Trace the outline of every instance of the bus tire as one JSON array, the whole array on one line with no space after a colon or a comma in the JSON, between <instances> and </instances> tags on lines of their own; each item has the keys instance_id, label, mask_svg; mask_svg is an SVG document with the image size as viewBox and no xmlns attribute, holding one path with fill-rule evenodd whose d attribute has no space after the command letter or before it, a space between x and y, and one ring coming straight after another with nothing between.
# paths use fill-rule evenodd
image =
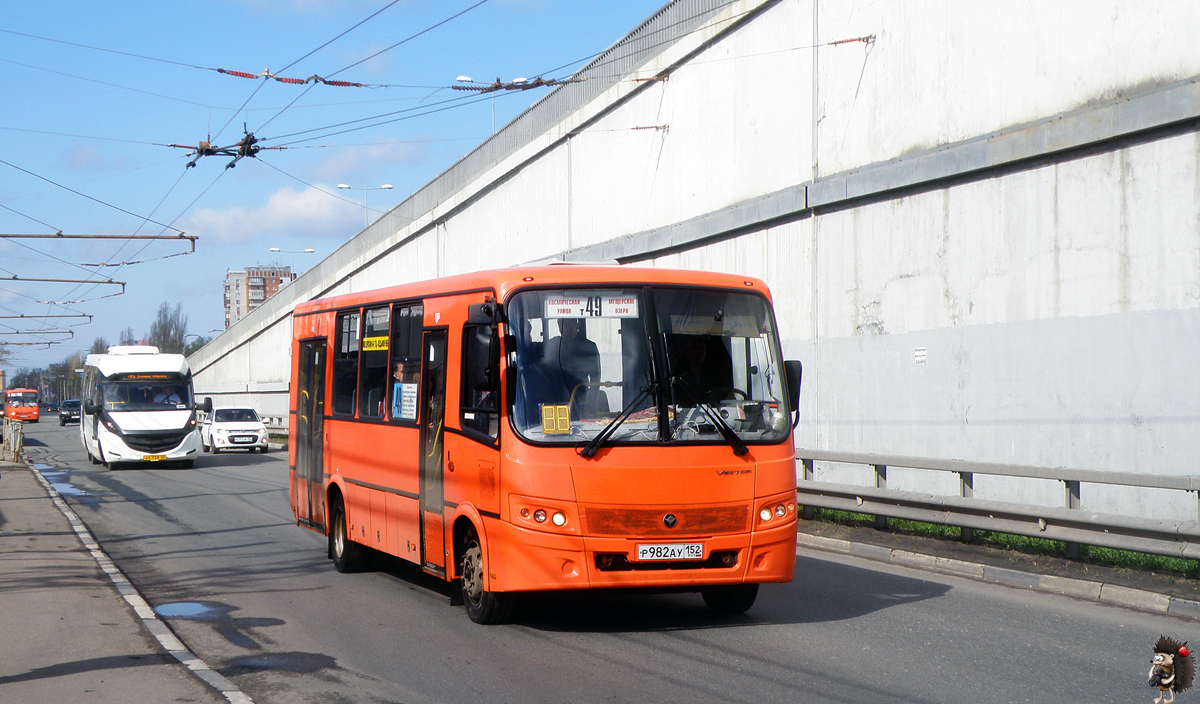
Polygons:
<instances>
[{"instance_id":1,"label":"bus tire","mask_svg":"<svg viewBox=\"0 0 1200 704\"><path fill-rule=\"evenodd\" d=\"M708 587L701 590L701 594L705 603L712 612L723 614L742 614L749 610L755 602L759 588L759 583L723 585Z\"/></svg>"},{"instance_id":2,"label":"bus tire","mask_svg":"<svg viewBox=\"0 0 1200 704\"><path fill-rule=\"evenodd\" d=\"M483 625L506 623L511 616L514 604L514 597L510 594L491 592L484 590L485 560L475 528L469 528L464 536L460 567L460 583L465 610L472 621Z\"/></svg>"},{"instance_id":3,"label":"bus tire","mask_svg":"<svg viewBox=\"0 0 1200 704\"><path fill-rule=\"evenodd\" d=\"M329 552L336 570L341 573L350 573L362 571L365 567L366 557L365 548L350 540L344 504L340 496L333 501L330 513Z\"/></svg>"}]
</instances>

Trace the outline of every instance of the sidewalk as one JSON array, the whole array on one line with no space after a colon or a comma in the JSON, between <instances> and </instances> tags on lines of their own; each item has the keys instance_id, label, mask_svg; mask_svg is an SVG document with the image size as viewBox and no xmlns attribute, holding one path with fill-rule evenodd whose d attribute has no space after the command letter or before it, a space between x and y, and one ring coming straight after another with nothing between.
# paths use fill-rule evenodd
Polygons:
<instances>
[{"instance_id":1,"label":"sidewalk","mask_svg":"<svg viewBox=\"0 0 1200 704\"><path fill-rule=\"evenodd\" d=\"M175 639L102 553L92 553L34 473L23 464L0 461L0 608L0 633L6 634L0 646L0 700L7 702L85 702L106 704L250 701L223 694L205 681L225 679L203 665L179 644L177 649L164 648L163 639ZM113 576L100 567L103 561Z\"/></svg>"}]
</instances>

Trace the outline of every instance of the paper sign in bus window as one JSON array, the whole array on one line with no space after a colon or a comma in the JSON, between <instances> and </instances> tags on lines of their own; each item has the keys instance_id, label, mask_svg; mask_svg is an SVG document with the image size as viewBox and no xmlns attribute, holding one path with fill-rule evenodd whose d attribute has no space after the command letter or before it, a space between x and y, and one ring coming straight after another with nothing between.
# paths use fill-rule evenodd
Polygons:
<instances>
[{"instance_id":1,"label":"paper sign in bus window","mask_svg":"<svg viewBox=\"0 0 1200 704\"><path fill-rule=\"evenodd\" d=\"M541 407L543 429L543 433L547 435L564 434L569 434L571 430L569 416L569 406L564 404L562 405L554 405L546 404Z\"/></svg>"},{"instance_id":2,"label":"paper sign in bus window","mask_svg":"<svg viewBox=\"0 0 1200 704\"><path fill-rule=\"evenodd\" d=\"M418 384L414 383L395 383L393 392L391 415L392 419L416 420L417 414Z\"/></svg>"},{"instance_id":3,"label":"paper sign in bus window","mask_svg":"<svg viewBox=\"0 0 1200 704\"><path fill-rule=\"evenodd\" d=\"M545 317L553 319L598 317L603 318L638 318L638 297L631 295L600 294L581 296L548 296L545 301Z\"/></svg>"}]
</instances>

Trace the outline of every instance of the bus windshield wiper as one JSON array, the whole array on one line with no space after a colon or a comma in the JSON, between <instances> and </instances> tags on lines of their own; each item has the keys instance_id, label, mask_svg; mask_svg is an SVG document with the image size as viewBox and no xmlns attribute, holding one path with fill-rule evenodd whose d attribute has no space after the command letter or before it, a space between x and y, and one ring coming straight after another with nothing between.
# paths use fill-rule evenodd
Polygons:
<instances>
[{"instance_id":1,"label":"bus windshield wiper","mask_svg":"<svg viewBox=\"0 0 1200 704\"><path fill-rule=\"evenodd\" d=\"M725 420L716 409L711 406L707 401L702 400L702 395L698 393L685 377L680 376L673 379L685 392L697 399L696 405L713 424L722 436L731 446L736 456L742 456L748 453L748 447L741 438Z\"/></svg>"},{"instance_id":2,"label":"bus windshield wiper","mask_svg":"<svg viewBox=\"0 0 1200 704\"><path fill-rule=\"evenodd\" d=\"M618 416L614 418L591 440L580 450L579 454L586 458L592 457L617 429L633 412L636 407L649 395L657 389L657 383L651 382L641 389L640 393L626 406Z\"/></svg>"}]
</instances>

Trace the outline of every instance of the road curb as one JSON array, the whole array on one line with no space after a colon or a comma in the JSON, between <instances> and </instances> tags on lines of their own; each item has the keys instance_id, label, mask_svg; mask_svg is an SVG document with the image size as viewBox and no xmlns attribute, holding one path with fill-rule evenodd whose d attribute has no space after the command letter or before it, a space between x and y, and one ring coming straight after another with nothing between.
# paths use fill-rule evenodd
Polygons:
<instances>
[{"instance_id":1,"label":"road curb","mask_svg":"<svg viewBox=\"0 0 1200 704\"><path fill-rule=\"evenodd\" d=\"M800 533L797 538L798 547L825 552L848 555L891 564L999 584L1063 595L1155 613L1166 614L1200 620L1200 602L1144 590L1095 581L1034 573L950 558L941 557L836 538Z\"/></svg>"},{"instance_id":2,"label":"road curb","mask_svg":"<svg viewBox=\"0 0 1200 704\"><path fill-rule=\"evenodd\" d=\"M120 595L135 612L142 627L148 631L166 652L180 662L197 678L217 691L232 704L254 704L253 700L228 679L214 670L185 646L165 622L158 618L154 610L101 547L84 523L37 467L25 461L25 466L35 477L48 494L54 504L65 517L85 549L87 549L99 567L108 577Z\"/></svg>"}]
</instances>

